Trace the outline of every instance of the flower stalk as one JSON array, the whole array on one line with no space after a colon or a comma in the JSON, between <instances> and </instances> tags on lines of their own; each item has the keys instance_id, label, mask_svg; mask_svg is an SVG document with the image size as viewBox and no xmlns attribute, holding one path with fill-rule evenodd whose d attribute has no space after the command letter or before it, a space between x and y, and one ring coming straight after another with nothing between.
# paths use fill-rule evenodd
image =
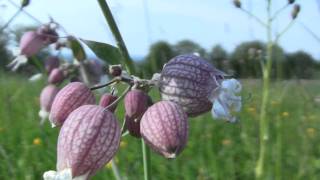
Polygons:
<instances>
[{"instance_id":1,"label":"flower stalk","mask_svg":"<svg viewBox=\"0 0 320 180\"><path fill-rule=\"evenodd\" d=\"M266 28L267 32L267 57L266 62L263 67L263 83L262 100L260 116L260 147L259 156L255 170L255 174L257 179L261 179L263 176L265 172L265 161L267 154L267 146L269 139L269 121L266 115L267 111L267 105L269 100L269 96L270 92L269 93L270 77L270 73L272 65L273 44L272 33L272 20L271 9L272 1L268 0L267 5L267 9L268 19Z\"/></svg>"},{"instance_id":2,"label":"flower stalk","mask_svg":"<svg viewBox=\"0 0 320 180\"><path fill-rule=\"evenodd\" d=\"M135 72L133 63L130 57L127 49L120 32L114 19L110 9L106 1L107 0L98 0L99 5L109 26L110 29L116 41L118 47L123 57L123 63L125 66L129 74L134 74Z\"/></svg>"},{"instance_id":3,"label":"flower stalk","mask_svg":"<svg viewBox=\"0 0 320 180\"><path fill-rule=\"evenodd\" d=\"M112 33L116 41L118 47L123 57L123 63L126 68L127 72L130 74L134 74L135 72L134 66L122 37L120 32L114 19L110 9L106 1L107 0L98 0L99 5L107 22ZM146 146L143 140L141 141L142 145L143 158L144 170L144 179L146 180L150 179L150 174L151 176L150 169L150 155L149 150Z\"/></svg>"}]
</instances>

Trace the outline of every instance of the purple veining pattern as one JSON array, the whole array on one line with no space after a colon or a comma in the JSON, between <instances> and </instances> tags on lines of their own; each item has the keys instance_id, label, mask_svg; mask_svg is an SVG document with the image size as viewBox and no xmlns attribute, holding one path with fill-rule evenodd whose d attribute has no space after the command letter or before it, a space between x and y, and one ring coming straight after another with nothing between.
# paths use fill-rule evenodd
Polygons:
<instances>
[{"instance_id":1,"label":"purple veining pattern","mask_svg":"<svg viewBox=\"0 0 320 180\"><path fill-rule=\"evenodd\" d=\"M190 54L185 55L180 55L170 60L164 67L162 71L159 85L161 94L163 100L170 100L175 102L181 105L185 111L189 116L196 116L208 111L212 108L212 103L208 100L214 90L217 90L219 86L218 77L226 75L224 73L218 70L213 66L205 60L197 56Z\"/></svg>"},{"instance_id":2,"label":"purple veining pattern","mask_svg":"<svg viewBox=\"0 0 320 180\"><path fill-rule=\"evenodd\" d=\"M73 111L67 119L61 129L58 140L57 153L57 170L61 171L67 168L71 168L73 177L81 176L88 173L90 177L95 174L97 170L98 170L111 160L118 150L120 143L120 128L115 116L109 111L100 106L94 105L84 105Z\"/></svg>"},{"instance_id":3,"label":"purple veining pattern","mask_svg":"<svg viewBox=\"0 0 320 180\"><path fill-rule=\"evenodd\" d=\"M124 101L125 109L126 113L129 117L136 118L140 116L146 111L148 107L148 103L149 99L148 95L144 92L140 90L135 89L128 92L124 99Z\"/></svg>"},{"instance_id":4,"label":"purple veining pattern","mask_svg":"<svg viewBox=\"0 0 320 180\"><path fill-rule=\"evenodd\" d=\"M184 148L187 142L188 138L188 121L186 113L183 110L181 106L171 101L159 101L153 105L146 111L141 120L140 126L141 134L146 143L155 151L167 158L175 158Z\"/></svg>"},{"instance_id":5,"label":"purple veining pattern","mask_svg":"<svg viewBox=\"0 0 320 180\"><path fill-rule=\"evenodd\" d=\"M67 85L62 89L60 90L56 96L52 105L51 110L49 117L50 121L57 126L61 126L70 113L77 108L83 105L90 104L95 104L95 98L93 94L90 90L84 83L78 82L72 82Z\"/></svg>"},{"instance_id":6,"label":"purple veining pattern","mask_svg":"<svg viewBox=\"0 0 320 180\"><path fill-rule=\"evenodd\" d=\"M51 108L53 102L55 97L59 91L59 89L54 85L48 85L41 91L40 98L40 103L41 109L46 110L44 111L50 112Z\"/></svg>"}]
</instances>

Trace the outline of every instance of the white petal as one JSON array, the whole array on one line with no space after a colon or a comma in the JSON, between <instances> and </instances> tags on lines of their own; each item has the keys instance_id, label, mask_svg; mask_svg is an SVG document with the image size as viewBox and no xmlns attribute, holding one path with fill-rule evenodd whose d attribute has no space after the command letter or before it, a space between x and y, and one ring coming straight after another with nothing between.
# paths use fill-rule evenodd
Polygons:
<instances>
[{"instance_id":1,"label":"white petal","mask_svg":"<svg viewBox=\"0 0 320 180\"><path fill-rule=\"evenodd\" d=\"M21 65L26 64L28 60L26 56L24 55L20 55L16 57L11 63L6 66L9 68L11 68L12 71L16 71Z\"/></svg>"},{"instance_id":2,"label":"white petal","mask_svg":"<svg viewBox=\"0 0 320 180\"><path fill-rule=\"evenodd\" d=\"M218 99L214 101L213 100L213 105L212 114L214 118L224 119L227 121L232 122L236 122L236 118L233 113L239 112L241 109L242 104L241 103L241 98L240 96L236 96L236 93L240 93L241 89L241 85L238 81L234 79L229 79L231 80L223 80L221 90Z\"/></svg>"},{"instance_id":3,"label":"white petal","mask_svg":"<svg viewBox=\"0 0 320 180\"><path fill-rule=\"evenodd\" d=\"M224 80L222 83L222 88L226 90L227 92L234 93L240 93L242 89L242 87L240 83L240 82L235 79L227 79L229 80Z\"/></svg>"},{"instance_id":4,"label":"white petal","mask_svg":"<svg viewBox=\"0 0 320 180\"><path fill-rule=\"evenodd\" d=\"M42 78L42 74L40 73L39 73L32 75L29 79L29 81L34 82L40 80Z\"/></svg>"}]
</instances>

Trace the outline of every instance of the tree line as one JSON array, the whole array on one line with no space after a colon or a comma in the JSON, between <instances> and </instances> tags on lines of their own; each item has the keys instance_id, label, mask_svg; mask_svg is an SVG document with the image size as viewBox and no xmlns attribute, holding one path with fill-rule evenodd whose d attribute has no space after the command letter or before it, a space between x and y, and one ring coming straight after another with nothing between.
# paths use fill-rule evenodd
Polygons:
<instances>
[{"instance_id":1,"label":"tree line","mask_svg":"<svg viewBox=\"0 0 320 180\"><path fill-rule=\"evenodd\" d=\"M165 41L159 41L151 45L147 56L141 61L135 61L141 76L150 78L154 72L160 72L164 64L176 55L190 53L196 53L205 59L211 62L214 66L232 76L239 78L260 78L262 74L261 65L261 61L265 61L266 43L259 41L242 42L230 53L224 49L222 45L214 45L211 50L208 51L195 42L188 40L183 40L174 44L170 44ZM272 78L288 79L295 78L311 79L320 77L320 62L315 59L309 54L303 51L299 51L291 53L287 53L277 44L273 46L273 65ZM3 32L0 32L0 69L4 70L7 63L13 58L7 49L8 41L8 35ZM18 29L15 36L22 36Z\"/></svg>"},{"instance_id":2,"label":"tree line","mask_svg":"<svg viewBox=\"0 0 320 180\"><path fill-rule=\"evenodd\" d=\"M261 66L261 62L265 60L266 44L260 41L241 42L232 52L228 52L220 45L214 45L209 52L198 44L189 40L184 40L172 45L167 42L163 41L156 42L151 46L148 54L143 61L138 62L138 67L140 67L145 76L150 77L155 72L160 72L164 64L173 57L179 54L192 53L197 53L202 57L208 60L219 69L224 71L230 75L239 78L260 78L262 74ZM272 77L283 79L300 78L307 79L318 78L320 74L320 62L315 59L309 54L301 50L291 53L285 52L279 45L275 44L273 47L273 66Z\"/></svg>"}]
</instances>

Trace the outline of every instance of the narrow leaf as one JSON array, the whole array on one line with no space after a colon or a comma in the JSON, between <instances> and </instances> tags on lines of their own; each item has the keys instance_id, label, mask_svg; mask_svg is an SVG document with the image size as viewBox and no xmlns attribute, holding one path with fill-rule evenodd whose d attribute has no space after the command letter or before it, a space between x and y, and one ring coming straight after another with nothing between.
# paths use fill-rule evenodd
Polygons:
<instances>
[{"instance_id":1,"label":"narrow leaf","mask_svg":"<svg viewBox=\"0 0 320 180\"><path fill-rule=\"evenodd\" d=\"M111 45L99 42L87 40L81 39L96 55L98 57L104 61L108 64L119 64L121 63L121 59L123 58L118 48Z\"/></svg>"},{"instance_id":2,"label":"narrow leaf","mask_svg":"<svg viewBox=\"0 0 320 180\"><path fill-rule=\"evenodd\" d=\"M81 44L76 38L72 37L69 38L70 46L70 47L72 51L74 56L78 61L82 61L86 59L86 55L84 49Z\"/></svg>"}]
</instances>

